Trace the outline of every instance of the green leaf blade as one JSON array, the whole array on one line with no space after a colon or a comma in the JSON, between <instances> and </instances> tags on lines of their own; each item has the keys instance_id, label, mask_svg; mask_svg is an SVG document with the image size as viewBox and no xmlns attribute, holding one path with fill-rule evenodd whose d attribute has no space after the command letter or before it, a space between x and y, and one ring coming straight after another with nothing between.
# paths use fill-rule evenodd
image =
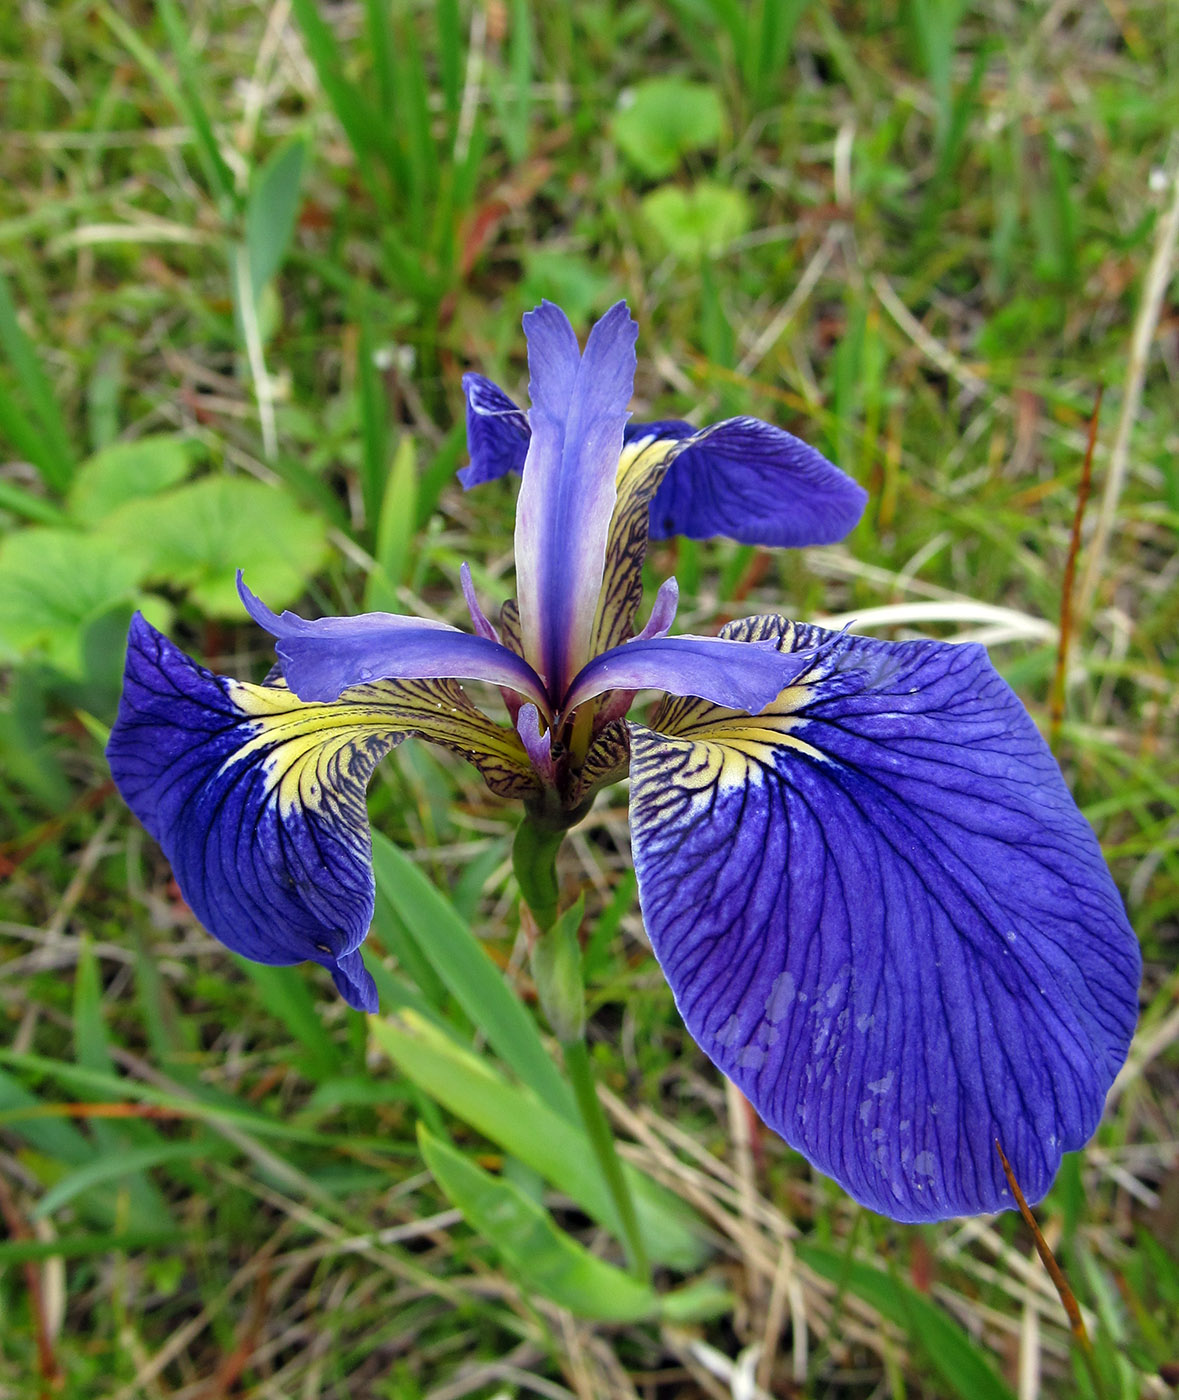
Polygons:
<instances>
[{"instance_id":1,"label":"green leaf blade","mask_svg":"<svg viewBox=\"0 0 1179 1400\"><path fill-rule=\"evenodd\" d=\"M264 288L281 268L293 238L299 206L299 196L308 144L301 136L277 148L256 174L247 203L245 219L245 238L251 284L255 300L260 299Z\"/></svg>"},{"instance_id":2,"label":"green leaf blade","mask_svg":"<svg viewBox=\"0 0 1179 1400\"><path fill-rule=\"evenodd\" d=\"M0 403L3 407L0 425L26 453L50 489L60 491L67 487L75 470L76 458L59 404L31 341L20 325L16 307L6 278L0 271L0 350L10 365L31 412L32 419L7 400L0 386Z\"/></svg>"},{"instance_id":3,"label":"green leaf blade","mask_svg":"<svg viewBox=\"0 0 1179 1400\"><path fill-rule=\"evenodd\" d=\"M651 1288L595 1256L557 1227L549 1214L509 1182L495 1178L419 1125L418 1136L424 1159L443 1192L457 1205L470 1225L495 1247L512 1271L533 1290L580 1316L602 1321L635 1322L658 1315L659 1299Z\"/></svg>"},{"instance_id":4,"label":"green leaf blade","mask_svg":"<svg viewBox=\"0 0 1179 1400\"><path fill-rule=\"evenodd\" d=\"M387 897L425 957L474 1024L480 1025L493 1048L544 1103L569 1120L576 1120L576 1110L570 1090L558 1072L534 1022L466 924L420 870L386 838L373 833L373 863L378 887Z\"/></svg>"},{"instance_id":5,"label":"green leaf blade","mask_svg":"<svg viewBox=\"0 0 1179 1400\"><path fill-rule=\"evenodd\" d=\"M840 1284L876 1309L884 1317L898 1325L923 1348L932 1367L942 1377L948 1392L964 1400L1015 1400L1012 1392L995 1372L988 1358L947 1314L929 1300L899 1281L896 1277L822 1246L800 1241L794 1248L799 1259L821 1276Z\"/></svg>"},{"instance_id":6,"label":"green leaf blade","mask_svg":"<svg viewBox=\"0 0 1179 1400\"><path fill-rule=\"evenodd\" d=\"M407 1077L445 1108L536 1172L620 1238L622 1224L596 1163L584 1130L543 1103L530 1090L510 1084L485 1057L479 1058L412 1013L403 1013L398 1021L374 1019L370 1024L374 1038ZM635 1200L643 1242L651 1259L684 1272L697 1268L709 1254L702 1229L687 1206L630 1165L622 1166Z\"/></svg>"}]
</instances>

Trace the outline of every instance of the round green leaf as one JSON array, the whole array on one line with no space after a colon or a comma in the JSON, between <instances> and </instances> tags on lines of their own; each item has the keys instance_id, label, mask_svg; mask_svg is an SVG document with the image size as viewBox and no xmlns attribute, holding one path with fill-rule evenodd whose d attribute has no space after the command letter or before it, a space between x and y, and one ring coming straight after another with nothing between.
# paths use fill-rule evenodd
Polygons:
<instances>
[{"instance_id":1,"label":"round green leaf","mask_svg":"<svg viewBox=\"0 0 1179 1400\"><path fill-rule=\"evenodd\" d=\"M156 494L181 481L187 475L191 461L191 442L173 435L154 435L133 441L114 443L91 456L79 469L70 488L68 500L70 514L82 525L93 524L127 501Z\"/></svg>"},{"instance_id":2,"label":"round green leaf","mask_svg":"<svg viewBox=\"0 0 1179 1400\"><path fill-rule=\"evenodd\" d=\"M749 204L743 193L711 181L702 181L686 190L674 185L662 186L642 199L642 213L649 227L668 252L686 261L697 261L723 250L749 229L751 220Z\"/></svg>"},{"instance_id":3,"label":"round green leaf","mask_svg":"<svg viewBox=\"0 0 1179 1400\"><path fill-rule=\"evenodd\" d=\"M82 675L82 637L89 623L118 604L135 602L136 588L149 571L148 551L116 538L49 527L35 527L16 531L0 543L0 659L11 661L35 651L40 653L57 669L76 677Z\"/></svg>"},{"instance_id":4,"label":"round green leaf","mask_svg":"<svg viewBox=\"0 0 1179 1400\"><path fill-rule=\"evenodd\" d=\"M294 601L326 557L326 530L322 521L299 508L280 490L248 478L215 475L154 497L128 502L106 520L103 531L131 548L150 551L149 577L187 588L193 601L209 616L236 618L242 613L235 585L236 570L242 569L251 587L273 607L280 608Z\"/></svg>"},{"instance_id":5,"label":"round green leaf","mask_svg":"<svg viewBox=\"0 0 1179 1400\"><path fill-rule=\"evenodd\" d=\"M616 144L634 166L648 178L661 178L673 173L684 156L695 151L716 147L723 129L723 112L719 94L713 87L676 78L655 78L640 83L626 93L613 122L613 133Z\"/></svg>"}]
</instances>

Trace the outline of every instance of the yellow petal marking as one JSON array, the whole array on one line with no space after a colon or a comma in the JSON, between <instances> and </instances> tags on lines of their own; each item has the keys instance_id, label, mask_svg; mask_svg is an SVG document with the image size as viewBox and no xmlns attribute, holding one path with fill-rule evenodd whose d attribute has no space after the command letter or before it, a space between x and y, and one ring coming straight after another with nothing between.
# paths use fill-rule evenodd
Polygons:
<instances>
[{"instance_id":1,"label":"yellow petal marking","mask_svg":"<svg viewBox=\"0 0 1179 1400\"><path fill-rule=\"evenodd\" d=\"M364 805L364 784L383 755L404 736L415 733L462 755L477 766L492 789L507 796L522 796L536 788L536 779L518 736L476 710L455 681L382 682L350 689L332 703L300 702L285 686L259 686L231 680L227 695L245 717L252 733L222 767L260 760L270 790L276 790L284 816L297 806L313 811L321 810L325 791L333 792L337 801L349 806Z\"/></svg>"},{"instance_id":2,"label":"yellow petal marking","mask_svg":"<svg viewBox=\"0 0 1179 1400\"><path fill-rule=\"evenodd\" d=\"M653 437L628 443L621 454L616 476L617 496L609 528L604 578L593 633L593 654L598 654L628 639L633 633L634 618L642 598L642 565L648 538L648 507L668 467L683 446L682 440Z\"/></svg>"},{"instance_id":3,"label":"yellow petal marking","mask_svg":"<svg viewBox=\"0 0 1179 1400\"><path fill-rule=\"evenodd\" d=\"M775 767L775 751L786 747L817 762L830 762L822 752L796 735L809 723L803 711L815 700L817 687L830 671L823 659L819 657L803 677L782 691L771 704L755 715L727 709L693 697L664 699L652 715L651 726L667 743L667 761L676 765L676 787L698 790L744 786ZM794 650L795 626L780 618L751 618L728 624L719 635L730 639L749 641L775 640L781 652Z\"/></svg>"}]
</instances>

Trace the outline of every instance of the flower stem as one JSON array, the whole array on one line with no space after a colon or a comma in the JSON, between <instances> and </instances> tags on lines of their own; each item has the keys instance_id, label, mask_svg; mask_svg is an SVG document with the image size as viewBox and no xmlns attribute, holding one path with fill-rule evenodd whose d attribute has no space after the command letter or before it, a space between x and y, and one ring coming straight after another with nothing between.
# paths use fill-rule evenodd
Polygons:
<instances>
[{"instance_id":1,"label":"flower stem","mask_svg":"<svg viewBox=\"0 0 1179 1400\"><path fill-rule=\"evenodd\" d=\"M551 830L526 817L518 827L513 846L513 865L521 893L542 935L550 929L556 920L559 906L559 888L556 872L556 857L565 835L564 830Z\"/></svg>"},{"instance_id":2,"label":"flower stem","mask_svg":"<svg viewBox=\"0 0 1179 1400\"><path fill-rule=\"evenodd\" d=\"M556 859L565 830L554 831L526 817L518 829L513 848L513 864L524 902L531 912L538 931L532 954L534 980L545 1015L562 1046L565 1065L588 1141L617 1214L631 1272L644 1283L649 1277L649 1265L640 1233L634 1202L618 1156L612 1130L599 1100L584 1034L584 986L577 930L581 920L582 902L560 914Z\"/></svg>"},{"instance_id":3,"label":"flower stem","mask_svg":"<svg viewBox=\"0 0 1179 1400\"><path fill-rule=\"evenodd\" d=\"M613 1134L598 1096L585 1038L583 1037L562 1044L566 1069L573 1087L580 1114L601 1172L618 1213L631 1272L643 1282L649 1279L650 1269L640 1232L633 1199L618 1156Z\"/></svg>"}]
</instances>

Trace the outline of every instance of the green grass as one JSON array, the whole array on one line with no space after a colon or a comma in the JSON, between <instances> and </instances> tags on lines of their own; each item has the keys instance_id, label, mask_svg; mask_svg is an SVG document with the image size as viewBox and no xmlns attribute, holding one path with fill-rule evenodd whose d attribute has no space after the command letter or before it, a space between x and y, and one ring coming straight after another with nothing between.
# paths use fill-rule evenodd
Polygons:
<instances>
[{"instance_id":1,"label":"green grass","mask_svg":"<svg viewBox=\"0 0 1179 1400\"><path fill-rule=\"evenodd\" d=\"M1105 1397L1163 1396L1179 1317L1175 1125L1179 1118L1179 761L1176 756L1179 486L1172 300L1164 298L1125 441L1129 474L1104 505L1151 259L1174 192L1179 10L1154 3L1036 6L635 0L627 5L204 3L63 2L0 12L0 265L0 540L65 521L81 463L116 440L162 433L185 442L195 474L256 478L323 523L331 557L301 579L312 611L398 604L461 622L457 567L466 558L485 596L511 595L511 484L462 495L459 375L470 367L522 389L520 313L549 294L581 323L625 295L641 323L639 416L758 414L810 439L871 490L867 517L845 546L775 556L722 544L656 546L650 578L678 574L685 630L762 610L808 619L926 604L876 635L992 636L993 658L1046 729L1063 579L1090 412L1105 387L1087 539L1104 508L1109 542L1078 559L1089 593L1076 620L1059 757L1126 896L1146 957L1140 1038L1091 1150L1069 1163L1038 1213L1094 1335ZM504 1130L481 1137L453 1107L479 1094L469 1051L484 988L507 987L485 1064L559 1116L565 1083L544 1071L508 853L514 814L449 754L406 744L372 785L372 821L446 895L446 953L421 936L413 885L388 877L372 938L384 1010L431 1027L444 1094L424 1072L402 1076L316 969L246 969L192 923L161 856L110 789L102 753L122 624L144 591L182 644L225 671L260 677L270 664L260 635L148 574L45 639L0 648L0 1215L0 1400L190 1397L718 1396L758 1345L757 1381L770 1396L1090 1395L1094 1386L1070 1352L1066 1318L1017 1218L907 1229L863 1213L745 1115L686 1036L643 940L619 790L567 842L563 873L607 931L591 943L591 1055L628 1163L692 1205L705 1243L683 1221L656 1278L662 1295L701 1277L711 1293L683 1297L662 1316L595 1322L529 1296L513 1237L494 1247L467 1227L424 1170L416 1132L502 1174L513 1220L599 1283L623 1257L576 1190L576 1139L555 1164ZM657 130L618 120L632 88L674 78L674 100L640 89ZM554 1240L536 1203L548 1205L581 1254Z\"/></svg>"}]
</instances>

